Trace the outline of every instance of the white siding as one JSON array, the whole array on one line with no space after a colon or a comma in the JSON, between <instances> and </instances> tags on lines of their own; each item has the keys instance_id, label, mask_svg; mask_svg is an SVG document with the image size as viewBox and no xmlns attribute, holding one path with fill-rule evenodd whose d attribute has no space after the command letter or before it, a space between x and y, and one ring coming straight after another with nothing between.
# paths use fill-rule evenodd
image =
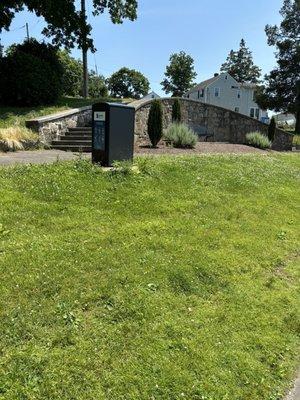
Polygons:
<instances>
[{"instance_id":1,"label":"white siding","mask_svg":"<svg viewBox=\"0 0 300 400\"><path fill-rule=\"evenodd\" d=\"M255 89L250 87L245 87L240 84L232 77L228 74L222 72L215 81L205 87L203 97L201 97L201 89L190 92L188 97L191 99L198 100L202 102L222 107L234 111L240 110L238 112L245 115L250 116L250 112L251 108L254 108L254 114L259 113L259 119L268 116L266 112L260 109L253 99ZM214 95L219 91L219 96Z\"/></svg>"}]
</instances>

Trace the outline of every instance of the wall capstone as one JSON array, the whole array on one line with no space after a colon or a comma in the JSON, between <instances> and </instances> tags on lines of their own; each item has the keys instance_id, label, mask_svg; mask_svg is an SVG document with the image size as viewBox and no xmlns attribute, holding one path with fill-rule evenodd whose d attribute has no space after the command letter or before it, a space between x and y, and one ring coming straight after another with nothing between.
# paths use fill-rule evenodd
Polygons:
<instances>
[{"instance_id":1,"label":"wall capstone","mask_svg":"<svg viewBox=\"0 0 300 400\"><path fill-rule=\"evenodd\" d=\"M57 140L60 136L65 134L69 128L75 127L90 126L92 121L92 106L87 106L81 108L73 109L58 113L33 119L26 121L26 127L33 130L39 134L41 142L46 145L50 145L53 140Z\"/></svg>"}]
</instances>

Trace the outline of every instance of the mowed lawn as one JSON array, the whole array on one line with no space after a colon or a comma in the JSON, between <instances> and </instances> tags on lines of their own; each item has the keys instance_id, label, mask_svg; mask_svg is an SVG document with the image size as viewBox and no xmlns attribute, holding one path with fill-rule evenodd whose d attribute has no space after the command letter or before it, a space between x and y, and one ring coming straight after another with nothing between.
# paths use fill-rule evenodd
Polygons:
<instances>
[{"instance_id":1,"label":"mowed lawn","mask_svg":"<svg viewBox=\"0 0 300 400\"><path fill-rule=\"evenodd\" d=\"M41 166L21 166L0 169L0 399L11 400L173 400L177 399L218 400L279 400L289 386L299 363L300 326L299 301L300 272L299 243L300 156L293 154L276 154L264 155L167 157L137 158L135 162L140 172L131 172L125 164L116 172L106 172L84 160Z\"/></svg>"}]
</instances>

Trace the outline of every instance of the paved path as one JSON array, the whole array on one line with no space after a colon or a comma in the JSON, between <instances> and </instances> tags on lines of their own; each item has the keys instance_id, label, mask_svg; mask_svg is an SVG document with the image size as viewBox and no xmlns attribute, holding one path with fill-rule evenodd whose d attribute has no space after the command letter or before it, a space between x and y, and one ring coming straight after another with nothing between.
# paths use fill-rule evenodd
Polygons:
<instances>
[{"instance_id":1,"label":"paved path","mask_svg":"<svg viewBox=\"0 0 300 400\"><path fill-rule=\"evenodd\" d=\"M264 151L247 146L234 144L222 143L206 143L202 142L197 144L195 149L188 150L165 147L155 149L144 147L137 147L135 150L135 155L154 155L171 154L175 155L192 154L234 154L257 153L264 154ZM73 160L79 158L79 153L68 152L60 150L35 150L33 151L23 151L3 153L0 152L0 165L28 164L32 163L35 164L52 163L56 161ZM82 157L87 158L91 158L91 153L82 153Z\"/></svg>"},{"instance_id":2,"label":"paved path","mask_svg":"<svg viewBox=\"0 0 300 400\"><path fill-rule=\"evenodd\" d=\"M300 400L300 373L299 371L298 377L295 382L294 388L291 391L285 398L284 400Z\"/></svg>"},{"instance_id":3,"label":"paved path","mask_svg":"<svg viewBox=\"0 0 300 400\"><path fill-rule=\"evenodd\" d=\"M75 153L58 150L37 150L33 151L24 151L4 153L0 153L0 165L28 164L32 163L37 164L52 163L58 161L69 160L73 160L79 158L79 153ZM90 157L90 154L83 154L83 157Z\"/></svg>"}]
</instances>

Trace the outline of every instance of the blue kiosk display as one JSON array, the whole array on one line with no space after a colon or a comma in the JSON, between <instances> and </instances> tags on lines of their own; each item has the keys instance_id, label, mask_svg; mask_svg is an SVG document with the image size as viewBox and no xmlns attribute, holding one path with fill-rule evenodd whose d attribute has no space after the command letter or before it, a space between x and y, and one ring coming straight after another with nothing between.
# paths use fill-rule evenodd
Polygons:
<instances>
[{"instance_id":1,"label":"blue kiosk display","mask_svg":"<svg viewBox=\"0 0 300 400\"><path fill-rule=\"evenodd\" d=\"M101 164L103 166L111 166L114 161L132 160L133 156L134 138L134 128L135 108L121 104L113 103L95 103L92 108L92 162Z\"/></svg>"}]
</instances>

